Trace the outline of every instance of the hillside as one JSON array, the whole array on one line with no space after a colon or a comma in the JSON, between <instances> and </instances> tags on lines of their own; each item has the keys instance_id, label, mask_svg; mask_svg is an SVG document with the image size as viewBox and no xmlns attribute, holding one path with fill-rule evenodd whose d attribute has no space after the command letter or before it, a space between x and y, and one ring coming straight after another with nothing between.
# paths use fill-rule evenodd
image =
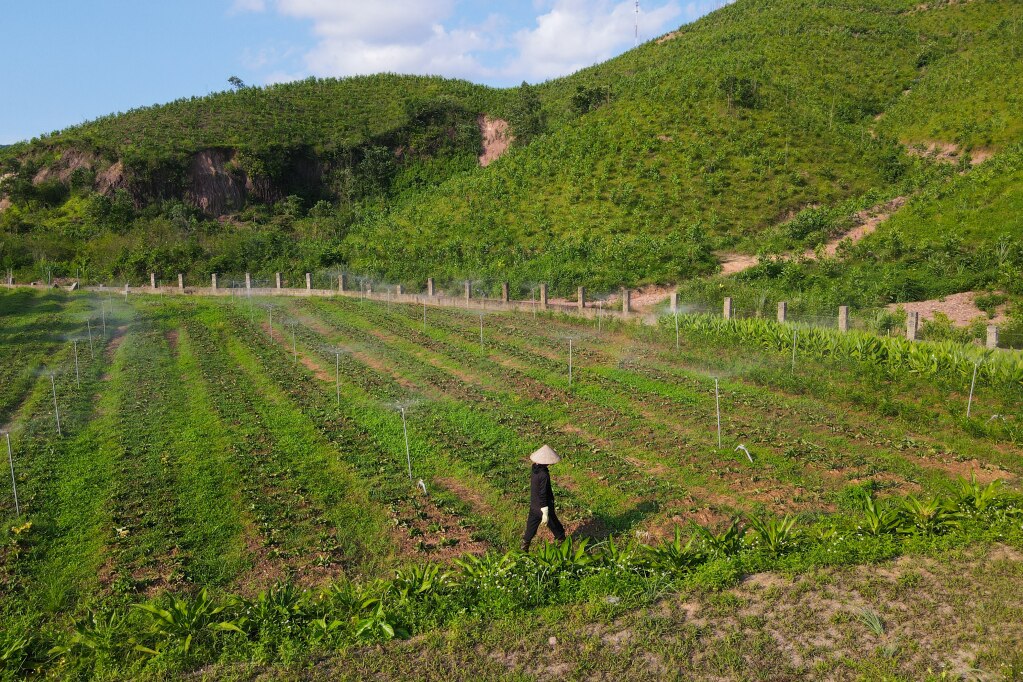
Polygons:
<instances>
[{"instance_id":1,"label":"hillside","mask_svg":"<svg viewBox=\"0 0 1023 682\"><path fill-rule=\"evenodd\" d=\"M987 195L1015 184L1011 161L969 170L970 162L996 157L1020 139L1023 128L1022 6L1014 2L928 3L904 0L764 3L742 0L606 63L536 87L496 90L444 79L392 76L303 82L197 98L112 116L4 150L3 266L35 278L44 266L67 274L82 267L92 279L142 279L151 270L203 278L211 271L234 273L342 269L416 287L428 276L451 281L470 277L485 287L506 279L520 285L542 280L564 293L583 283L595 291L646 283L676 283L717 271L720 250L781 253L811 247L836 234L854 213L899 196L920 196L911 206L954 190ZM480 168L480 116L509 119L517 141L508 154ZM1004 225L978 218L968 240L947 253L953 262L1003 234ZM870 289L853 302L866 307L935 287L919 285ZM942 280L943 289L1000 281L1000 272L986 266L968 282ZM845 286L877 272L860 257L843 271ZM827 302L850 299L835 282L818 287ZM789 295L809 289L791 278L767 283Z\"/></svg>"}]
</instances>

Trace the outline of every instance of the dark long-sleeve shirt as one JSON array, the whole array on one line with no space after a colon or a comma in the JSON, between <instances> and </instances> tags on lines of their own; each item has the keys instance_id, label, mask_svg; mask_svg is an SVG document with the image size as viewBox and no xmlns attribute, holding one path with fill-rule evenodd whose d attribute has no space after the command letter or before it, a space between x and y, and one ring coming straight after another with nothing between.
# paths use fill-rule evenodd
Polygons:
<instances>
[{"instance_id":1,"label":"dark long-sleeve shirt","mask_svg":"<svg viewBox=\"0 0 1023 682\"><path fill-rule=\"evenodd\" d=\"M544 507L553 507L554 503L554 498L548 468L546 465L533 464L532 469L530 483L530 511L539 511Z\"/></svg>"}]
</instances>

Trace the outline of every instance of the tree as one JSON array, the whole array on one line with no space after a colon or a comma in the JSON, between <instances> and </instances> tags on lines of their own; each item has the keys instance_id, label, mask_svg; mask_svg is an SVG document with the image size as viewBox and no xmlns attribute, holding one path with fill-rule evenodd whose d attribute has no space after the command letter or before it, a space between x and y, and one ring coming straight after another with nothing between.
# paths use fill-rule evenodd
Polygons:
<instances>
[{"instance_id":1,"label":"tree","mask_svg":"<svg viewBox=\"0 0 1023 682\"><path fill-rule=\"evenodd\" d=\"M243 80L236 76L232 75L228 80L229 84L237 90L244 89L246 86Z\"/></svg>"},{"instance_id":2,"label":"tree","mask_svg":"<svg viewBox=\"0 0 1023 682\"><path fill-rule=\"evenodd\" d=\"M527 144L532 138L545 132L547 127L547 116L536 88L523 81L519 89L519 97L511 116L511 127L517 142L521 144Z\"/></svg>"}]
</instances>

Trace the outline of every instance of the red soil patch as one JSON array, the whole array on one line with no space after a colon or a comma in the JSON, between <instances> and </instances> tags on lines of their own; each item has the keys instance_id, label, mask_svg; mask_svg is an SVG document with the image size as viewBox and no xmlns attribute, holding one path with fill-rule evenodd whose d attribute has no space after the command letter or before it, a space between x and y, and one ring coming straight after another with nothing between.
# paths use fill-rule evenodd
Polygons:
<instances>
[{"instance_id":1,"label":"red soil patch","mask_svg":"<svg viewBox=\"0 0 1023 682\"><path fill-rule=\"evenodd\" d=\"M479 156L480 166L485 167L506 153L515 138L510 134L509 123L505 120L493 118L486 115L480 115L477 121L482 137L483 154Z\"/></svg>"},{"instance_id":2,"label":"red soil patch","mask_svg":"<svg viewBox=\"0 0 1023 682\"><path fill-rule=\"evenodd\" d=\"M901 456L925 468L940 470L954 478L960 478L968 480L975 476L978 483L987 484L997 480L1009 481L1016 478L1016 474L981 462L977 459L964 461L946 460L902 452Z\"/></svg>"}]
</instances>

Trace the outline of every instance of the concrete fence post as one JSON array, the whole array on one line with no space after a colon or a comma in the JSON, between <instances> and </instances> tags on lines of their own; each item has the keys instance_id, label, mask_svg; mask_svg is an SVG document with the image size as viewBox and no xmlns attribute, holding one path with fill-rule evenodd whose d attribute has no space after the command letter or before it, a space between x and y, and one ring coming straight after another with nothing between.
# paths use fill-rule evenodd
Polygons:
<instances>
[{"instance_id":1,"label":"concrete fence post","mask_svg":"<svg viewBox=\"0 0 1023 682\"><path fill-rule=\"evenodd\" d=\"M471 299L471 281L464 281L464 297L467 302Z\"/></svg>"},{"instance_id":2,"label":"concrete fence post","mask_svg":"<svg viewBox=\"0 0 1023 682\"><path fill-rule=\"evenodd\" d=\"M986 348L991 349L995 349L998 347L999 339L999 330L997 325L987 325Z\"/></svg>"},{"instance_id":3,"label":"concrete fence post","mask_svg":"<svg viewBox=\"0 0 1023 682\"><path fill-rule=\"evenodd\" d=\"M430 277L427 281L427 296L432 297L435 295L435 285L434 278Z\"/></svg>"},{"instance_id":4,"label":"concrete fence post","mask_svg":"<svg viewBox=\"0 0 1023 682\"><path fill-rule=\"evenodd\" d=\"M279 290L282 289L282 277L280 272L276 272L278 273L275 273L275 288Z\"/></svg>"},{"instance_id":5,"label":"concrete fence post","mask_svg":"<svg viewBox=\"0 0 1023 682\"><path fill-rule=\"evenodd\" d=\"M919 326L919 312L907 312L906 333L906 338L912 341L917 339L917 337Z\"/></svg>"},{"instance_id":6,"label":"concrete fence post","mask_svg":"<svg viewBox=\"0 0 1023 682\"><path fill-rule=\"evenodd\" d=\"M673 315L679 312L678 304L678 291L673 291L670 296L670 311Z\"/></svg>"},{"instance_id":7,"label":"concrete fence post","mask_svg":"<svg viewBox=\"0 0 1023 682\"><path fill-rule=\"evenodd\" d=\"M838 323L838 327L841 332L849 332L849 310L848 306L839 306Z\"/></svg>"},{"instance_id":8,"label":"concrete fence post","mask_svg":"<svg viewBox=\"0 0 1023 682\"><path fill-rule=\"evenodd\" d=\"M247 272L245 274L245 286L248 291L252 288L251 283L251 274Z\"/></svg>"},{"instance_id":9,"label":"concrete fence post","mask_svg":"<svg viewBox=\"0 0 1023 682\"><path fill-rule=\"evenodd\" d=\"M212 290L216 291L218 288L218 277L217 273L213 273L211 276L211 286Z\"/></svg>"},{"instance_id":10,"label":"concrete fence post","mask_svg":"<svg viewBox=\"0 0 1023 682\"><path fill-rule=\"evenodd\" d=\"M577 305L580 310L585 308L586 295L585 297L585 287L581 286L578 289L578 296Z\"/></svg>"},{"instance_id":11,"label":"concrete fence post","mask_svg":"<svg viewBox=\"0 0 1023 682\"><path fill-rule=\"evenodd\" d=\"M342 293L348 291L348 286L347 275L344 273L340 273L338 276L338 290Z\"/></svg>"},{"instance_id":12,"label":"concrete fence post","mask_svg":"<svg viewBox=\"0 0 1023 682\"><path fill-rule=\"evenodd\" d=\"M185 290L184 278L183 273L178 273L178 285L179 291L183 293Z\"/></svg>"},{"instance_id":13,"label":"concrete fence post","mask_svg":"<svg viewBox=\"0 0 1023 682\"><path fill-rule=\"evenodd\" d=\"M396 292L395 290L396 295L400 296L404 294L404 290L403 285L397 283L396 288Z\"/></svg>"},{"instance_id":14,"label":"concrete fence post","mask_svg":"<svg viewBox=\"0 0 1023 682\"><path fill-rule=\"evenodd\" d=\"M725 297L723 304L723 318L726 320L731 320L733 311L732 299L731 297Z\"/></svg>"},{"instance_id":15,"label":"concrete fence post","mask_svg":"<svg viewBox=\"0 0 1023 682\"><path fill-rule=\"evenodd\" d=\"M510 301L509 288L509 282L503 282L501 289L501 299L503 303L507 303Z\"/></svg>"},{"instance_id":16,"label":"concrete fence post","mask_svg":"<svg viewBox=\"0 0 1023 682\"><path fill-rule=\"evenodd\" d=\"M623 314L627 314L631 312L631 292L627 287L623 287L621 291L622 299L622 310Z\"/></svg>"},{"instance_id":17,"label":"concrete fence post","mask_svg":"<svg viewBox=\"0 0 1023 682\"><path fill-rule=\"evenodd\" d=\"M546 283L542 283L539 285L540 297L540 308L545 311L548 307L548 289Z\"/></svg>"},{"instance_id":18,"label":"concrete fence post","mask_svg":"<svg viewBox=\"0 0 1023 682\"><path fill-rule=\"evenodd\" d=\"M151 288L155 290L156 288L157 290L157 283L156 274L151 272L150 276L150 280Z\"/></svg>"},{"instance_id":19,"label":"concrete fence post","mask_svg":"<svg viewBox=\"0 0 1023 682\"><path fill-rule=\"evenodd\" d=\"M782 301L778 303L777 310L777 321L780 323L785 323L787 319L787 302Z\"/></svg>"},{"instance_id":20,"label":"concrete fence post","mask_svg":"<svg viewBox=\"0 0 1023 682\"><path fill-rule=\"evenodd\" d=\"M306 290L311 292L312 288L312 277L311 273L306 273L305 277L306 279Z\"/></svg>"}]
</instances>

